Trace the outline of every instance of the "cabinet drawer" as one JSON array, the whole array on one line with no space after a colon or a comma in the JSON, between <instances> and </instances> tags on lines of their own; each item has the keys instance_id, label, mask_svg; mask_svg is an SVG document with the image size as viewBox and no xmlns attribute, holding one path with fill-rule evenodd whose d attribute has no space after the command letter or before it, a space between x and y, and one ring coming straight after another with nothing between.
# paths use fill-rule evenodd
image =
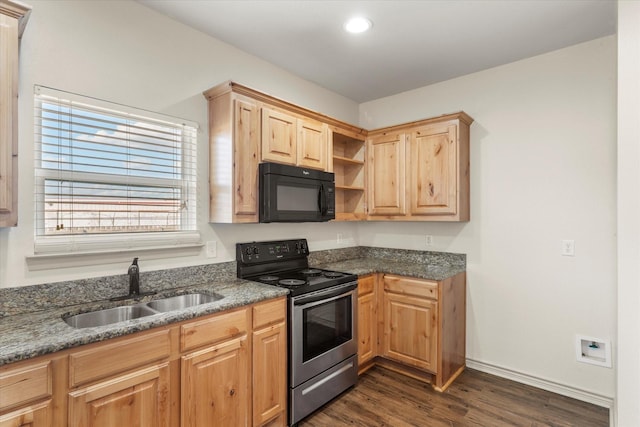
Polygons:
<instances>
[{"instance_id":1,"label":"cabinet drawer","mask_svg":"<svg viewBox=\"0 0 640 427\"><path fill-rule=\"evenodd\" d=\"M180 335L181 351L187 351L205 345L214 343L234 337L247 332L247 309L243 309L236 311L218 315L209 318L188 323L182 326Z\"/></svg>"},{"instance_id":2,"label":"cabinet drawer","mask_svg":"<svg viewBox=\"0 0 640 427\"><path fill-rule=\"evenodd\" d=\"M0 411L9 408L51 396L52 392L52 374L51 361L40 362L40 363L25 365L21 367L7 370L0 373Z\"/></svg>"},{"instance_id":3,"label":"cabinet drawer","mask_svg":"<svg viewBox=\"0 0 640 427\"><path fill-rule=\"evenodd\" d=\"M358 277L358 295L360 296L369 294L374 292L375 277L373 274L368 276Z\"/></svg>"},{"instance_id":4,"label":"cabinet drawer","mask_svg":"<svg viewBox=\"0 0 640 427\"><path fill-rule=\"evenodd\" d=\"M103 344L88 350L80 351L70 355L69 360L70 387L72 387L115 374L165 358L170 355L170 329L147 334L113 343Z\"/></svg>"},{"instance_id":5,"label":"cabinet drawer","mask_svg":"<svg viewBox=\"0 0 640 427\"><path fill-rule=\"evenodd\" d=\"M438 299L438 282L420 279L409 278L391 275L384 275L384 290L387 292L391 292L404 295L433 299Z\"/></svg>"},{"instance_id":6,"label":"cabinet drawer","mask_svg":"<svg viewBox=\"0 0 640 427\"><path fill-rule=\"evenodd\" d=\"M273 323L284 321L286 314L285 299L279 299L281 300L257 304L253 308L253 328L258 329Z\"/></svg>"}]
</instances>

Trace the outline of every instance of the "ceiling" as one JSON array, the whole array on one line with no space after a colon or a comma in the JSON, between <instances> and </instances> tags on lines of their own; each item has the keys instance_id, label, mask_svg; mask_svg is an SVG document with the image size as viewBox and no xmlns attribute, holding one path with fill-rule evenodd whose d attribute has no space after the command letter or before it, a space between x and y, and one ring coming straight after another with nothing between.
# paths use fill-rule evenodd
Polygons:
<instances>
[{"instance_id":1,"label":"ceiling","mask_svg":"<svg viewBox=\"0 0 640 427\"><path fill-rule=\"evenodd\" d=\"M615 33L616 29L616 0L393 0L381 1L265 0L137 0L142 4L289 71L303 78L360 103L457 77ZM373 23L373 28L367 33L355 35L346 33L342 27L346 19L357 14L366 15Z\"/></svg>"}]
</instances>

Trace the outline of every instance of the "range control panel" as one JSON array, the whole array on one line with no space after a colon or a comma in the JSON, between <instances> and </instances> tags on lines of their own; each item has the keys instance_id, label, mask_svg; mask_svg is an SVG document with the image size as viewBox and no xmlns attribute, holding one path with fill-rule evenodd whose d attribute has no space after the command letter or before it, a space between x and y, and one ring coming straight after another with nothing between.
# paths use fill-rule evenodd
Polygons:
<instances>
[{"instance_id":1,"label":"range control panel","mask_svg":"<svg viewBox=\"0 0 640 427\"><path fill-rule=\"evenodd\" d=\"M306 239L294 239L296 240L272 241L262 242L240 243L236 243L236 261L245 264L260 263L287 260L306 257L310 254Z\"/></svg>"}]
</instances>

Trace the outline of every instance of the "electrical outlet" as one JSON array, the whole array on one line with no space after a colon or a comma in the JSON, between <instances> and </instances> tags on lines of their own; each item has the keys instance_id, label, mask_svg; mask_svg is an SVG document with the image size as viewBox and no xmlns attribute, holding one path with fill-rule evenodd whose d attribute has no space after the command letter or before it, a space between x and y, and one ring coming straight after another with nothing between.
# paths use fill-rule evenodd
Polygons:
<instances>
[{"instance_id":1,"label":"electrical outlet","mask_svg":"<svg viewBox=\"0 0 640 427\"><path fill-rule=\"evenodd\" d=\"M206 242L206 256L209 258L213 258L217 257L217 243L215 240L211 240Z\"/></svg>"},{"instance_id":2,"label":"electrical outlet","mask_svg":"<svg viewBox=\"0 0 640 427\"><path fill-rule=\"evenodd\" d=\"M574 240L562 240L562 248L561 252L562 256L575 256L575 244Z\"/></svg>"},{"instance_id":3,"label":"electrical outlet","mask_svg":"<svg viewBox=\"0 0 640 427\"><path fill-rule=\"evenodd\" d=\"M336 237L337 244L342 244L343 242L343 234L341 233L337 233L337 239Z\"/></svg>"},{"instance_id":4,"label":"electrical outlet","mask_svg":"<svg viewBox=\"0 0 640 427\"><path fill-rule=\"evenodd\" d=\"M425 238L425 242L426 246L433 246L433 236L431 235L426 235Z\"/></svg>"}]
</instances>

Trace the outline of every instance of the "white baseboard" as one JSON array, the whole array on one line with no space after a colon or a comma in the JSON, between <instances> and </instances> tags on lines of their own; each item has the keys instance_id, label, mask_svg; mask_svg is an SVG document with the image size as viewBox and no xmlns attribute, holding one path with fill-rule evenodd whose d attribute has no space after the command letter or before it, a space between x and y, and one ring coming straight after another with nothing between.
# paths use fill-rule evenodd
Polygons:
<instances>
[{"instance_id":1,"label":"white baseboard","mask_svg":"<svg viewBox=\"0 0 640 427\"><path fill-rule=\"evenodd\" d=\"M489 364L484 362L466 359L466 366L470 368L504 378L552 392L603 407L610 409L610 419L613 412L614 399L610 397L604 396L594 393L569 386L564 385L544 379L536 377L509 369Z\"/></svg>"}]
</instances>

